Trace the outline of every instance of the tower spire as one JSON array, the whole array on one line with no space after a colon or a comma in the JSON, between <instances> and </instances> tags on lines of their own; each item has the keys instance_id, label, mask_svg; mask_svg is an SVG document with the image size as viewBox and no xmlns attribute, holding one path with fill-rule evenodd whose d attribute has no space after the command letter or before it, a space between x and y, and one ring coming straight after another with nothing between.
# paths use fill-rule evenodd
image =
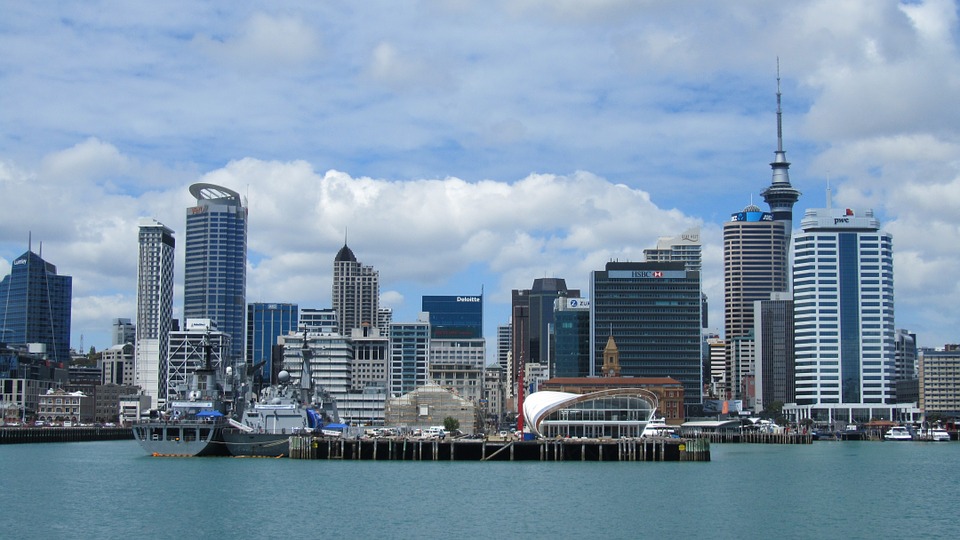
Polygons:
<instances>
[{"instance_id":1,"label":"tower spire","mask_svg":"<svg viewBox=\"0 0 960 540\"><path fill-rule=\"evenodd\" d=\"M776 93L777 107L776 113L777 121L777 147L774 160L770 164L772 171L772 180L770 185L760 193L769 206L775 220L783 223L786 231L788 245L792 229L792 208L799 198L800 192L791 186L789 178L789 168L790 164L787 160L783 146L782 123L782 99L780 69L779 57L777 57L777 89Z\"/></svg>"}]
</instances>

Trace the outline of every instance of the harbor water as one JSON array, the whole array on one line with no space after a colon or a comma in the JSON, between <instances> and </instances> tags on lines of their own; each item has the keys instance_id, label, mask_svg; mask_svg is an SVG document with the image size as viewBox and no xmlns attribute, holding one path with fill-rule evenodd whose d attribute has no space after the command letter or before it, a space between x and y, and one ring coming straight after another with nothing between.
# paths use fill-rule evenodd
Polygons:
<instances>
[{"instance_id":1,"label":"harbor water","mask_svg":"<svg viewBox=\"0 0 960 540\"><path fill-rule=\"evenodd\" d=\"M135 441L0 445L2 500L0 511L2 538L347 538L525 537L530 538L647 538L664 537L737 538L955 538L960 536L960 443L818 442L811 445L714 444L711 462L482 462L314 461L254 458L148 458Z\"/></svg>"}]
</instances>

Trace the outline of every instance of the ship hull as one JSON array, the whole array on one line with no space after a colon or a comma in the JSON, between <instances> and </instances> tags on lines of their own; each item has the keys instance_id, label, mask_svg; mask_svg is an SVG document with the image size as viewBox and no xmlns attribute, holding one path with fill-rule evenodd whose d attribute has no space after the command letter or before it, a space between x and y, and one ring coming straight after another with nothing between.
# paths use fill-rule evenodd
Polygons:
<instances>
[{"instance_id":1,"label":"ship hull","mask_svg":"<svg viewBox=\"0 0 960 540\"><path fill-rule=\"evenodd\" d=\"M199 422L166 423L152 422L135 425L132 429L135 438L148 455L157 456L184 457L217 456L225 456L229 454L222 438L223 425Z\"/></svg>"},{"instance_id":2,"label":"ship hull","mask_svg":"<svg viewBox=\"0 0 960 540\"><path fill-rule=\"evenodd\" d=\"M241 430L227 428L221 433L228 452L233 456L272 457L289 457L289 440L290 434L268 433L249 433Z\"/></svg>"}]
</instances>

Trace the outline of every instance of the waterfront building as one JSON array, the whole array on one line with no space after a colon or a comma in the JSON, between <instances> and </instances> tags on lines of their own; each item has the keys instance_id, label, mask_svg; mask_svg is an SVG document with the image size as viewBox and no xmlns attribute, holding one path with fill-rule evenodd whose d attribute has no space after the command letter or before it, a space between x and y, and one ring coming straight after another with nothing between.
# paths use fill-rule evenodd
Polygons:
<instances>
[{"instance_id":1,"label":"waterfront building","mask_svg":"<svg viewBox=\"0 0 960 540\"><path fill-rule=\"evenodd\" d=\"M110 384L135 386L135 367L134 344L128 343L114 345L102 351L100 363L102 368L102 376L104 384Z\"/></svg>"},{"instance_id":2,"label":"waterfront building","mask_svg":"<svg viewBox=\"0 0 960 540\"><path fill-rule=\"evenodd\" d=\"M136 342L136 328L129 318L117 318L112 320L111 334L112 338L111 345L122 345L126 343L130 343L132 344Z\"/></svg>"},{"instance_id":3,"label":"waterfront building","mask_svg":"<svg viewBox=\"0 0 960 540\"><path fill-rule=\"evenodd\" d=\"M551 339L550 344L551 375L555 377L584 377L590 375L590 360L591 356L590 341L590 301L582 298L557 298L555 302L554 321L550 328Z\"/></svg>"},{"instance_id":4,"label":"waterfront building","mask_svg":"<svg viewBox=\"0 0 960 540\"><path fill-rule=\"evenodd\" d=\"M472 339L483 338L483 299L482 295L430 296L422 296L422 312L428 313L431 327L431 339Z\"/></svg>"},{"instance_id":5,"label":"waterfront building","mask_svg":"<svg viewBox=\"0 0 960 540\"><path fill-rule=\"evenodd\" d=\"M39 404L39 396L51 388L60 387L68 383L68 370L60 365L44 359L41 355L29 352L26 347L12 347L0 342L0 403L4 404L4 415L10 414L13 422L18 418L29 421L35 417Z\"/></svg>"},{"instance_id":6,"label":"waterfront building","mask_svg":"<svg viewBox=\"0 0 960 540\"><path fill-rule=\"evenodd\" d=\"M348 336L352 329L379 324L379 273L371 266L365 266L359 262L351 249L345 243L335 257L333 272L332 299L333 308L338 317L338 331L341 335Z\"/></svg>"},{"instance_id":7,"label":"waterfront building","mask_svg":"<svg viewBox=\"0 0 960 540\"><path fill-rule=\"evenodd\" d=\"M25 346L44 355L47 360L66 366L70 360L70 339L72 296L72 276L57 275L56 266L46 261L29 250L13 260L10 273L0 281L0 342L13 346Z\"/></svg>"},{"instance_id":8,"label":"waterfront building","mask_svg":"<svg viewBox=\"0 0 960 540\"><path fill-rule=\"evenodd\" d=\"M748 396L743 394L743 376L755 373L754 357L743 352L753 349L753 345L745 346L742 340L754 338L754 302L769 299L772 292L782 292L788 289L787 277L788 247L783 223L775 221L772 213L762 212L758 206L749 205L742 211L733 213L730 220L723 225L724 257L725 337L727 345L727 364L730 370L727 377L731 384L734 399L748 400Z\"/></svg>"},{"instance_id":9,"label":"waterfront building","mask_svg":"<svg viewBox=\"0 0 960 540\"><path fill-rule=\"evenodd\" d=\"M639 438L659 407L658 397L648 389L641 386L627 387L617 383L595 390L576 391L547 389L547 382L541 391L531 394L524 402L524 426L537 436L549 438L565 437L612 438ZM573 380L598 381L612 381L620 378L584 378ZM561 383L557 387L566 387Z\"/></svg>"},{"instance_id":10,"label":"waterfront building","mask_svg":"<svg viewBox=\"0 0 960 540\"><path fill-rule=\"evenodd\" d=\"M185 399L189 386L190 377L199 368L205 367L207 346L209 346L212 368L223 373L225 368L232 365L229 356L231 335L218 330L215 322L210 319L187 319L184 330L170 331L166 368L163 378L167 385L161 389L160 402L164 403L173 399Z\"/></svg>"},{"instance_id":11,"label":"waterfront building","mask_svg":"<svg viewBox=\"0 0 960 540\"><path fill-rule=\"evenodd\" d=\"M914 419L916 406L895 406L893 386L895 351L893 263L892 235L880 230L880 223L871 210L861 213L848 209L830 207L828 198L828 208L807 210L801 222L802 232L795 237L794 296L796 404L785 407L785 412L820 422L833 423L865 422L874 419L897 421Z\"/></svg>"},{"instance_id":12,"label":"waterfront building","mask_svg":"<svg viewBox=\"0 0 960 540\"><path fill-rule=\"evenodd\" d=\"M477 405L483 397L483 390L484 372L486 360L486 342L483 338L463 339L439 339L435 338L430 340L428 376L430 380L441 386L452 390L462 397ZM433 313L430 314L431 328L433 327Z\"/></svg>"},{"instance_id":13,"label":"waterfront building","mask_svg":"<svg viewBox=\"0 0 960 540\"><path fill-rule=\"evenodd\" d=\"M615 338L619 353L621 371L624 377L670 377L683 383L686 407L694 408L700 405L702 392L701 348L701 281L699 272L688 269L684 262L608 262L604 270L591 272L590 285L591 316L590 333L592 375L598 372L607 338L611 335Z\"/></svg>"},{"instance_id":14,"label":"waterfront building","mask_svg":"<svg viewBox=\"0 0 960 540\"><path fill-rule=\"evenodd\" d=\"M940 349L924 348L920 350L919 357L920 383L920 408L928 419L934 415L942 417L960 417L960 345L947 345Z\"/></svg>"},{"instance_id":15,"label":"waterfront building","mask_svg":"<svg viewBox=\"0 0 960 540\"><path fill-rule=\"evenodd\" d=\"M756 410L761 411L775 402L792 403L796 401L795 387L794 318L794 305L791 293L777 292L770 294L770 299L754 302L754 334L756 338L754 355L756 363L755 375L756 393Z\"/></svg>"},{"instance_id":16,"label":"waterfront building","mask_svg":"<svg viewBox=\"0 0 960 540\"><path fill-rule=\"evenodd\" d=\"M684 420L684 385L678 380L667 377L576 377L568 378L560 377L551 379L541 384L541 391L555 391L579 394L584 394L620 388L629 389L641 389L651 392L656 398L657 410L656 414L663 417L668 424L681 424Z\"/></svg>"},{"instance_id":17,"label":"waterfront building","mask_svg":"<svg viewBox=\"0 0 960 540\"><path fill-rule=\"evenodd\" d=\"M238 363L243 357L246 303L246 268L248 212L238 193L224 187L205 183L190 185L190 192L197 204L186 209L185 267L184 276L184 319L211 319L219 330L230 336L230 348L223 353L232 365Z\"/></svg>"},{"instance_id":18,"label":"waterfront building","mask_svg":"<svg viewBox=\"0 0 960 540\"><path fill-rule=\"evenodd\" d=\"M37 420L59 424L64 422L85 423L93 422L95 417L95 406L93 398L79 391L70 392L61 388L50 389L39 397Z\"/></svg>"},{"instance_id":19,"label":"waterfront building","mask_svg":"<svg viewBox=\"0 0 960 540\"><path fill-rule=\"evenodd\" d=\"M478 426L477 420L479 412L476 404L443 387L430 383L402 395L390 397L386 400L384 426L401 427L410 430L427 428L433 426L443 426L446 418L455 418L459 423L459 430L464 433L476 433Z\"/></svg>"},{"instance_id":20,"label":"waterfront building","mask_svg":"<svg viewBox=\"0 0 960 540\"><path fill-rule=\"evenodd\" d=\"M517 376L522 363L531 362L549 365L549 327L554 321L554 302L557 298L580 297L580 291L576 289L568 289L564 279L560 278L537 278L530 289L512 291L511 315L512 331L511 341L513 362L509 376L511 396L515 397Z\"/></svg>"},{"instance_id":21,"label":"waterfront building","mask_svg":"<svg viewBox=\"0 0 960 540\"><path fill-rule=\"evenodd\" d=\"M134 382L151 400L150 405L160 409L164 407L168 387L166 379L168 368L169 336L174 329L173 310L175 240L173 230L152 218L141 218L138 223L138 255L136 335L135 339Z\"/></svg>"},{"instance_id":22,"label":"waterfront building","mask_svg":"<svg viewBox=\"0 0 960 540\"><path fill-rule=\"evenodd\" d=\"M269 384L275 382L274 375L279 372L279 368L274 368L273 359L278 337L298 329L299 308L297 304L287 303L251 303L247 305L246 354L246 362L248 366L254 367L261 364L254 377Z\"/></svg>"},{"instance_id":23,"label":"waterfront building","mask_svg":"<svg viewBox=\"0 0 960 540\"><path fill-rule=\"evenodd\" d=\"M395 322L390 325L390 341L388 381L388 393L393 396L400 396L428 383L429 376L430 328L429 315L425 313L420 313L416 322L408 323L399 323Z\"/></svg>"}]
</instances>

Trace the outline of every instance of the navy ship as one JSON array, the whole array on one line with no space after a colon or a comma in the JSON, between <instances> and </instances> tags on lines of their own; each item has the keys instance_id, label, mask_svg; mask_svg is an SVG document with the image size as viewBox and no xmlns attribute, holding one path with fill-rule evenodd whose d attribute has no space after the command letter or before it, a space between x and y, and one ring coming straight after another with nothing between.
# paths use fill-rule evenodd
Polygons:
<instances>
[{"instance_id":1,"label":"navy ship","mask_svg":"<svg viewBox=\"0 0 960 540\"><path fill-rule=\"evenodd\" d=\"M204 353L204 364L190 375L187 391L178 395L168 402L166 410L150 421L136 424L132 427L134 437L148 454L155 456L200 456L229 455L221 435L231 409L219 370L212 365L212 346L206 337L203 345ZM231 370L227 368L229 377Z\"/></svg>"},{"instance_id":2,"label":"navy ship","mask_svg":"<svg viewBox=\"0 0 960 540\"><path fill-rule=\"evenodd\" d=\"M223 439L230 454L236 456L289 457L289 439L292 435L314 433L320 435L323 425L339 421L335 400L313 383L310 371L310 352L305 333L301 354L302 366L300 379L296 384L287 370L279 371L276 384L263 388L258 398L248 400L239 419L230 419L222 432Z\"/></svg>"}]
</instances>

